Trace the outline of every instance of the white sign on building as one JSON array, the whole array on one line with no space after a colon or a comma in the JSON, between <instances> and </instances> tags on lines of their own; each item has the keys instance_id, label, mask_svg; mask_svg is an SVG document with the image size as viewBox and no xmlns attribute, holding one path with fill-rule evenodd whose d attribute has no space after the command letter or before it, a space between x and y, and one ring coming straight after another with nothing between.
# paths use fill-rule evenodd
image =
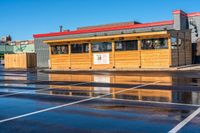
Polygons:
<instances>
[{"instance_id":1,"label":"white sign on building","mask_svg":"<svg viewBox=\"0 0 200 133\"><path fill-rule=\"evenodd\" d=\"M94 64L98 65L99 64L110 64L109 57L109 53L102 53L100 54L93 54L94 60Z\"/></svg>"}]
</instances>

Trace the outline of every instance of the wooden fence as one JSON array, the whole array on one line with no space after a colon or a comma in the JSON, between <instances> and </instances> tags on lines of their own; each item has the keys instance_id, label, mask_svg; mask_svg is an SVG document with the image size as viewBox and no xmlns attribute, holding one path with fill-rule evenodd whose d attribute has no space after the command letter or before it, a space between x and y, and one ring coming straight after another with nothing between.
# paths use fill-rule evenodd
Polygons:
<instances>
[{"instance_id":1,"label":"wooden fence","mask_svg":"<svg viewBox=\"0 0 200 133\"><path fill-rule=\"evenodd\" d=\"M20 68L24 69L31 68L35 68L36 66L36 62L37 62L36 58L36 54L34 53L21 53L19 54L6 54L4 55L5 59L4 57L5 61L5 67L6 69L11 68Z\"/></svg>"}]
</instances>

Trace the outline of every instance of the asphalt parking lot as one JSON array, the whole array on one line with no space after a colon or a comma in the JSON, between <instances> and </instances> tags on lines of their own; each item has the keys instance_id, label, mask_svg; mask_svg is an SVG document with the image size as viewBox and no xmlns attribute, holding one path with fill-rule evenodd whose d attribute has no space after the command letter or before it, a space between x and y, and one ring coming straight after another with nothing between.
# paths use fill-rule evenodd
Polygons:
<instances>
[{"instance_id":1,"label":"asphalt parking lot","mask_svg":"<svg viewBox=\"0 0 200 133\"><path fill-rule=\"evenodd\" d=\"M199 133L200 129L200 72L58 72L46 73L38 71L5 70L1 67L0 72L0 133L58 133L108 133L163 133L167 132L194 133Z\"/></svg>"}]
</instances>

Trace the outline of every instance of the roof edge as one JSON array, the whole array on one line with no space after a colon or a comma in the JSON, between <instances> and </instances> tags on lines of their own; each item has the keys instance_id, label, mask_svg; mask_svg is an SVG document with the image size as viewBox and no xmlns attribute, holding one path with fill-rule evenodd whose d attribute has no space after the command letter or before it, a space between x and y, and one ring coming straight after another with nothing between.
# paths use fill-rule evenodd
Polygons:
<instances>
[{"instance_id":1,"label":"roof edge","mask_svg":"<svg viewBox=\"0 0 200 133\"><path fill-rule=\"evenodd\" d=\"M200 16L200 12L199 12L185 13L184 11L180 10L175 10L174 9L173 14L180 14L187 17L191 17Z\"/></svg>"},{"instance_id":2,"label":"roof edge","mask_svg":"<svg viewBox=\"0 0 200 133\"><path fill-rule=\"evenodd\" d=\"M55 36L70 35L78 34L91 33L99 32L112 31L118 30L133 29L140 28L151 27L155 26L170 25L174 23L174 21L172 20L168 20L166 21L152 22L148 23L138 24L129 25L117 26L112 27L100 28L93 29L83 30L66 31L62 32L54 32L50 33L38 34L34 34L33 36L34 38L51 37Z\"/></svg>"}]
</instances>

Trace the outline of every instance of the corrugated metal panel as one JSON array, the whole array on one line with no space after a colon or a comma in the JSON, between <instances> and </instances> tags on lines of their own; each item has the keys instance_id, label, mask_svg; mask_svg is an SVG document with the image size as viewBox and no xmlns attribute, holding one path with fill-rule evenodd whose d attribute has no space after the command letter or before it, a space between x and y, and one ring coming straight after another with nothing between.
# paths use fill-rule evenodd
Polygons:
<instances>
[{"instance_id":1,"label":"corrugated metal panel","mask_svg":"<svg viewBox=\"0 0 200 133\"><path fill-rule=\"evenodd\" d=\"M35 51L37 54L37 67L48 67L49 53L49 46L44 44L42 41L44 40L39 39L35 39L34 41L35 47Z\"/></svg>"}]
</instances>

